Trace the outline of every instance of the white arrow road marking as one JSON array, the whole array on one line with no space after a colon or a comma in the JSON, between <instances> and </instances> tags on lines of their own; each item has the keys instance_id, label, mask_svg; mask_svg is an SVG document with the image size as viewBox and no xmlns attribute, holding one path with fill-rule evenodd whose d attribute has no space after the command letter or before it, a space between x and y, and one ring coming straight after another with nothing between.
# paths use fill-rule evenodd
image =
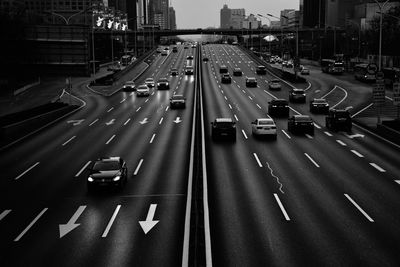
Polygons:
<instances>
[{"instance_id":1,"label":"white arrow road marking","mask_svg":"<svg viewBox=\"0 0 400 267\"><path fill-rule=\"evenodd\" d=\"M357 134L351 135L345 134L348 138L352 139L357 138L363 138L366 136L362 134Z\"/></svg>"},{"instance_id":2,"label":"white arrow road marking","mask_svg":"<svg viewBox=\"0 0 400 267\"><path fill-rule=\"evenodd\" d=\"M158 220L152 220L154 219L154 215L157 207L157 204L151 204L149 208L147 216L145 221L139 221L139 223L141 227L145 234L146 234L160 221Z\"/></svg>"},{"instance_id":3,"label":"white arrow road marking","mask_svg":"<svg viewBox=\"0 0 400 267\"><path fill-rule=\"evenodd\" d=\"M287 221L290 221L290 218L287 213L283 205L280 200L278 195L275 193L274 192L274 196L284 216Z\"/></svg>"},{"instance_id":4,"label":"white arrow road marking","mask_svg":"<svg viewBox=\"0 0 400 267\"><path fill-rule=\"evenodd\" d=\"M75 223L80 216L83 212L85 210L86 206L80 206L71 218L67 223L68 224L61 224L59 225L60 239L71 231L78 227L81 224L77 224Z\"/></svg>"},{"instance_id":5,"label":"white arrow road marking","mask_svg":"<svg viewBox=\"0 0 400 267\"><path fill-rule=\"evenodd\" d=\"M75 138L77 137L75 136L72 137L68 140L61 145L64 146L67 144Z\"/></svg>"},{"instance_id":6,"label":"white arrow road marking","mask_svg":"<svg viewBox=\"0 0 400 267\"><path fill-rule=\"evenodd\" d=\"M9 214L12 210L4 210L0 215L0 221Z\"/></svg>"},{"instance_id":7,"label":"white arrow road marking","mask_svg":"<svg viewBox=\"0 0 400 267\"><path fill-rule=\"evenodd\" d=\"M76 177L80 176L80 175L88 166L91 162L92 161L88 161L81 169L75 176Z\"/></svg>"},{"instance_id":8,"label":"white arrow road marking","mask_svg":"<svg viewBox=\"0 0 400 267\"><path fill-rule=\"evenodd\" d=\"M183 121L179 118L181 117L177 117L173 122L177 124L181 122Z\"/></svg>"},{"instance_id":9,"label":"white arrow road marking","mask_svg":"<svg viewBox=\"0 0 400 267\"><path fill-rule=\"evenodd\" d=\"M107 236L109 231L110 230L115 219L120 209L121 205L118 205L113 214L105 230L102 235L103 238Z\"/></svg>"},{"instance_id":10,"label":"white arrow road marking","mask_svg":"<svg viewBox=\"0 0 400 267\"><path fill-rule=\"evenodd\" d=\"M109 122L105 123L107 126L111 125L115 123L115 119L110 120Z\"/></svg>"},{"instance_id":11,"label":"white arrow road marking","mask_svg":"<svg viewBox=\"0 0 400 267\"><path fill-rule=\"evenodd\" d=\"M370 222L374 222L374 220L359 206L348 194L344 194L347 199L364 215Z\"/></svg>"},{"instance_id":12,"label":"white arrow road marking","mask_svg":"<svg viewBox=\"0 0 400 267\"><path fill-rule=\"evenodd\" d=\"M139 122L139 123L143 125L144 124L148 123L148 119L146 118L143 119L143 120Z\"/></svg>"},{"instance_id":13,"label":"white arrow road marking","mask_svg":"<svg viewBox=\"0 0 400 267\"><path fill-rule=\"evenodd\" d=\"M48 209L49 208L46 208L42 210L35 218L21 233L15 240L14 238L14 242L18 242L30 229L39 219Z\"/></svg>"},{"instance_id":14,"label":"white arrow road marking","mask_svg":"<svg viewBox=\"0 0 400 267\"><path fill-rule=\"evenodd\" d=\"M15 178L15 180L17 180L27 173L39 164L41 162L38 162L36 163L29 168L25 171Z\"/></svg>"},{"instance_id":15,"label":"white arrow road marking","mask_svg":"<svg viewBox=\"0 0 400 267\"><path fill-rule=\"evenodd\" d=\"M90 122L89 126L91 126L96 123L99 119L94 120L91 124Z\"/></svg>"},{"instance_id":16,"label":"white arrow road marking","mask_svg":"<svg viewBox=\"0 0 400 267\"><path fill-rule=\"evenodd\" d=\"M84 121L86 120L84 119L80 119L82 120L70 120L66 122L69 124L71 124L72 122L73 126L75 126L79 125Z\"/></svg>"},{"instance_id":17,"label":"white arrow road marking","mask_svg":"<svg viewBox=\"0 0 400 267\"><path fill-rule=\"evenodd\" d=\"M135 170L133 175L135 175L135 177L138 173L141 166L143 162L143 159L141 159L136 169Z\"/></svg>"},{"instance_id":18,"label":"white arrow road marking","mask_svg":"<svg viewBox=\"0 0 400 267\"><path fill-rule=\"evenodd\" d=\"M306 153L303 154L318 168L321 167L310 157L312 156L310 156Z\"/></svg>"}]
</instances>

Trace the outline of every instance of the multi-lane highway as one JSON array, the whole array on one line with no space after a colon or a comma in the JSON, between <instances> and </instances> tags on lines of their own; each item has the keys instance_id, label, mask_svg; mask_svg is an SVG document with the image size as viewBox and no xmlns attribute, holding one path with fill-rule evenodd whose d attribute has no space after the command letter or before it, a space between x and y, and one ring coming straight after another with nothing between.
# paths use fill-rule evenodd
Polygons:
<instances>
[{"instance_id":1,"label":"multi-lane highway","mask_svg":"<svg viewBox=\"0 0 400 267\"><path fill-rule=\"evenodd\" d=\"M139 86L147 77L169 77L171 90L150 89L150 97L137 97L135 93L118 90L108 98L91 91L83 84L74 91L86 106L67 118L0 153L2 172L0 183L0 266L178 266L196 262L189 253L191 196L194 161L202 163L205 211L198 214L203 217L205 238L204 252L208 265L221 266L398 266L400 243L400 172L399 147L381 140L361 128L353 127L352 133L334 132L326 129L324 115L310 114L308 103L290 104L291 114L309 114L315 122L315 135L294 135L287 130L287 118L276 118L277 140L256 139L251 134L251 121L267 116L268 102L275 98L288 98L290 83L282 82L282 91L269 91L267 82L276 77L271 74L255 75L257 64L237 46L221 45L205 45L187 49L180 45L177 53L170 52L168 56L158 55L156 59L135 82ZM86 187L87 167L101 156L122 156L128 165L128 182L122 191L100 190L88 193ZM307 101L314 97L325 97L331 106L346 107L352 105L352 99L360 100L359 93L337 79L313 70L308 84L298 85L307 90ZM230 117L236 122L237 142L213 142L209 123L217 117ZM220 84L219 67L226 64L231 74L234 67L240 67L244 73L241 77L233 76L231 84ZM169 100L174 92L186 96L186 109L169 109ZM194 140L203 140L203 157L194 156ZM245 76L258 78L258 87L249 89L245 86ZM184 66L195 63L199 66L193 75L184 75ZM204 131L194 139L195 120L201 120ZM179 71L179 76L170 76L170 69L176 67ZM196 103L200 103L202 115L195 111ZM211 59L204 63L198 55ZM188 61L187 55L194 55L196 59ZM128 74L123 80L133 79ZM339 87L330 86L337 82Z\"/></svg>"}]
</instances>

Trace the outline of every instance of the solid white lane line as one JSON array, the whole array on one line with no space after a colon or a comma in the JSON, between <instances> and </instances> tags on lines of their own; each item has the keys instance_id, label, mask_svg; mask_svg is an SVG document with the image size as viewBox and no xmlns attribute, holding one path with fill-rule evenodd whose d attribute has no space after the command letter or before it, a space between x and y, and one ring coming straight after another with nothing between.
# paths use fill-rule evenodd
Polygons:
<instances>
[{"instance_id":1,"label":"solid white lane line","mask_svg":"<svg viewBox=\"0 0 400 267\"><path fill-rule=\"evenodd\" d=\"M321 167L310 157L312 156L310 156L306 153L303 154L318 168Z\"/></svg>"},{"instance_id":2,"label":"solid white lane line","mask_svg":"<svg viewBox=\"0 0 400 267\"><path fill-rule=\"evenodd\" d=\"M286 131L282 129L281 131L283 132L288 139L291 139L291 137Z\"/></svg>"},{"instance_id":3,"label":"solid white lane line","mask_svg":"<svg viewBox=\"0 0 400 267\"><path fill-rule=\"evenodd\" d=\"M76 177L80 176L80 175L88 166L91 162L92 161L88 161L81 169L75 176Z\"/></svg>"},{"instance_id":4,"label":"solid white lane line","mask_svg":"<svg viewBox=\"0 0 400 267\"><path fill-rule=\"evenodd\" d=\"M110 108L107 112L107 113L111 112L114 108L113 106L112 108Z\"/></svg>"},{"instance_id":5,"label":"solid white lane line","mask_svg":"<svg viewBox=\"0 0 400 267\"><path fill-rule=\"evenodd\" d=\"M328 136L332 137L333 135L330 133L326 131L323 132Z\"/></svg>"},{"instance_id":6,"label":"solid white lane line","mask_svg":"<svg viewBox=\"0 0 400 267\"><path fill-rule=\"evenodd\" d=\"M0 221L9 214L12 210L4 210L0 215Z\"/></svg>"},{"instance_id":7,"label":"solid white lane line","mask_svg":"<svg viewBox=\"0 0 400 267\"><path fill-rule=\"evenodd\" d=\"M126 101L126 97L124 100L123 98L120 102L121 104Z\"/></svg>"},{"instance_id":8,"label":"solid white lane line","mask_svg":"<svg viewBox=\"0 0 400 267\"><path fill-rule=\"evenodd\" d=\"M235 113L234 116L237 122L238 121L240 120L238 118Z\"/></svg>"},{"instance_id":9,"label":"solid white lane line","mask_svg":"<svg viewBox=\"0 0 400 267\"><path fill-rule=\"evenodd\" d=\"M142 108L140 107L135 111L137 112Z\"/></svg>"},{"instance_id":10,"label":"solid white lane line","mask_svg":"<svg viewBox=\"0 0 400 267\"><path fill-rule=\"evenodd\" d=\"M77 137L75 136L72 137L68 140L61 145L64 146L67 144L75 138Z\"/></svg>"},{"instance_id":11,"label":"solid white lane line","mask_svg":"<svg viewBox=\"0 0 400 267\"><path fill-rule=\"evenodd\" d=\"M107 145L114 139L116 135L114 135L106 142L106 146Z\"/></svg>"},{"instance_id":12,"label":"solid white lane line","mask_svg":"<svg viewBox=\"0 0 400 267\"><path fill-rule=\"evenodd\" d=\"M374 222L374 220L359 206L348 194L344 194L347 199L364 215L370 222Z\"/></svg>"},{"instance_id":13,"label":"solid white lane line","mask_svg":"<svg viewBox=\"0 0 400 267\"><path fill-rule=\"evenodd\" d=\"M231 104L228 104L230 109L232 109L232 108Z\"/></svg>"},{"instance_id":14,"label":"solid white lane line","mask_svg":"<svg viewBox=\"0 0 400 267\"><path fill-rule=\"evenodd\" d=\"M143 159L141 159L138 165L135 170L133 175L135 175L135 177L138 173L143 162Z\"/></svg>"},{"instance_id":15,"label":"solid white lane line","mask_svg":"<svg viewBox=\"0 0 400 267\"><path fill-rule=\"evenodd\" d=\"M163 121L163 117L162 117L159 122L159 125L161 125Z\"/></svg>"},{"instance_id":16,"label":"solid white lane line","mask_svg":"<svg viewBox=\"0 0 400 267\"><path fill-rule=\"evenodd\" d=\"M351 150L351 152L358 156L358 157L363 158L364 156L355 150Z\"/></svg>"},{"instance_id":17,"label":"solid white lane line","mask_svg":"<svg viewBox=\"0 0 400 267\"><path fill-rule=\"evenodd\" d=\"M317 125L319 124L314 123L314 125L317 129L321 129L321 126Z\"/></svg>"},{"instance_id":18,"label":"solid white lane line","mask_svg":"<svg viewBox=\"0 0 400 267\"><path fill-rule=\"evenodd\" d=\"M105 230L102 235L103 238L107 236L109 231L110 230L113 223L120 209L121 205L118 205L113 214Z\"/></svg>"},{"instance_id":19,"label":"solid white lane line","mask_svg":"<svg viewBox=\"0 0 400 267\"><path fill-rule=\"evenodd\" d=\"M154 137L155 139L156 134L153 134L151 140L150 139L150 144L153 143Z\"/></svg>"},{"instance_id":20,"label":"solid white lane line","mask_svg":"<svg viewBox=\"0 0 400 267\"><path fill-rule=\"evenodd\" d=\"M369 164L379 171L382 172L386 172L386 170L385 170L378 165L374 163L369 163Z\"/></svg>"},{"instance_id":21,"label":"solid white lane line","mask_svg":"<svg viewBox=\"0 0 400 267\"><path fill-rule=\"evenodd\" d=\"M262 109L260 105L258 104L255 105L260 109Z\"/></svg>"},{"instance_id":22,"label":"solid white lane line","mask_svg":"<svg viewBox=\"0 0 400 267\"><path fill-rule=\"evenodd\" d=\"M343 141L339 140L336 140L336 142L343 146L347 146L347 143L346 145Z\"/></svg>"},{"instance_id":23,"label":"solid white lane line","mask_svg":"<svg viewBox=\"0 0 400 267\"><path fill-rule=\"evenodd\" d=\"M14 242L18 242L30 229L40 218L48 209L49 208L46 208L42 210L36 217L21 233L18 237L14 239Z\"/></svg>"},{"instance_id":24,"label":"solid white lane line","mask_svg":"<svg viewBox=\"0 0 400 267\"><path fill-rule=\"evenodd\" d=\"M124 124L124 126L128 124L129 123L131 119L129 117L128 119Z\"/></svg>"},{"instance_id":25,"label":"solid white lane line","mask_svg":"<svg viewBox=\"0 0 400 267\"><path fill-rule=\"evenodd\" d=\"M274 196L284 216L286 220L286 221L290 221L290 219L283 205L280 200L278 195L275 193L274 192Z\"/></svg>"},{"instance_id":26,"label":"solid white lane line","mask_svg":"<svg viewBox=\"0 0 400 267\"><path fill-rule=\"evenodd\" d=\"M41 162L36 162L35 164L30 167L25 171L15 178L15 180L17 180L27 173L39 164Z\"/></svg>"},{"instance_id":27,"label":"solid white lane line","mask_svg":"<svg viewBox=\"0 0 400 267\"><path fill-rule=\"evenodd\" d=\"M242 134L244 135L245 139L249 139L248 138L244 130L242 130Z\"/></svg>"},{"instance_id":28,"label":"solid white lane line","mask_svg":"<svg viewBox=\"0 0 400 267\"><path fill-rule=\"evenodd\" d=\"M96 123L99 119L94 120L91 124L88 125L91 126Z\"/></svg>"},{"instance_id":29,"label":"solid white lane line","mask_svg":"<svg viewBox=\"0 0 400 267\"><path fill-rule=\"evenodd\" d=\"M256 153L253 153L254 156L259 166L259 167L263 167L263 166L260 161Z\"/></svg>"},{"instance_id":30,"label":"solid white lane line","mask_svg":"<svg viewBox=\"0 0 400 267\"><path fill-rule=\"evenodd\" d=\"M305 134L305 136L309 139L313 139L313 136L309 135L310 134Z\"/></svg>"}]
</instances>

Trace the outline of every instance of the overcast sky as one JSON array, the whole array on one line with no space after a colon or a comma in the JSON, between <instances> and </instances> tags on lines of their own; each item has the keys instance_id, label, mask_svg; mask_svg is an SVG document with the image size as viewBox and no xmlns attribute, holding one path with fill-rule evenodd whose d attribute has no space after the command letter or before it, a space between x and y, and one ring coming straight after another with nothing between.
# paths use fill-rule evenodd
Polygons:
<instances>
[{"instance_id":1,"label":"overcast sky","mask_svg":"<svg viewBox=\"0 0 400 267\"><path fill-rule=\"evenodd\" d=\"M173 6L176 12L177 25L178 29L201 28L213 27L220 28L220 10L224 4L227 4L229 8L235 9L240 8L245 8L246 16L252 13L265 15L269 13L279 16L281 10L286 9L299 9L299 0L170 0L171 6ZM268 24L266 19L262 19L262 24Z\"/></svg>"}]
</instances>

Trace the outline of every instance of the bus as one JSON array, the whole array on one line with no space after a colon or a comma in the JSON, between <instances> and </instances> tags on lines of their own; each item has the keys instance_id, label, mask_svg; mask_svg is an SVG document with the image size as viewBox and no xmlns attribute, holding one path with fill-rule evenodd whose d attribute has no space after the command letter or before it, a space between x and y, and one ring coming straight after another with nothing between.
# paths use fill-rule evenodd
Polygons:
<instances>
[{"instance_id":1,"label":"bus","mask_svg":"<svg viewBox=\"0 0 400 267\"><path fill-rule=\"evenodd\" d=\"M375 82L376 78L376 76L375 76L378 69L377 65L373 63L367 64L369 63L363 63L354 66L354 75L355 79L365 82Z\"/></svg>"},{"instance_id":2,"label":"bus","mask_svg":"<svg viewBox=\"0 0 400 267\"><path fill-rule=\"evenodd\" d=\"M321 62L321 66L322 72L333 74L342 74L344 71L344 65L342 61L338 61L333 59L322 59Z\"/></svg>"},{"instance_id":3,"label":"bus","mask_svg":"<svg viewBox=\"0 0 400 267\"><path fill-rule=\"evenodd\" d=\"M122 66L126 66L130 64L130 62L131 64L133 60L133 56L129 55L125 55L121 57L120 62Z\"/></svg>"}]
</instances>

